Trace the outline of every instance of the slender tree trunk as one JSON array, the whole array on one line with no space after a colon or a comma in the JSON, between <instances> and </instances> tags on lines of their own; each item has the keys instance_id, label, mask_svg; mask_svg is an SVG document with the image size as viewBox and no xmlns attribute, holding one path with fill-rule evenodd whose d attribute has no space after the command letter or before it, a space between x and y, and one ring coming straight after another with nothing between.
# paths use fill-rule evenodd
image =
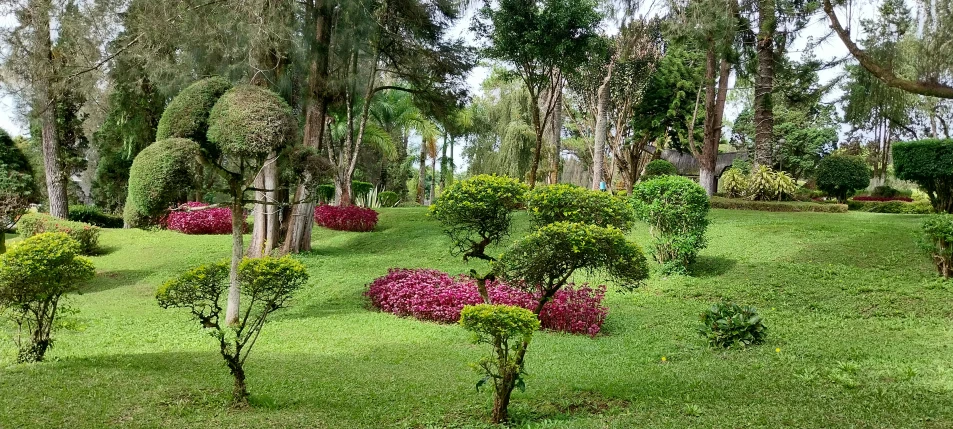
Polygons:
<instances>
[{"instance_id":1,"label":"slender tree trunk","mask_svg":"<svg viewBox=\"0 0 953 429\"><path fill-rule=\"evenodd\" d=\"M492 421L494 424L498 424L508 421L508 407L511 397L512 392L515 387L516 377L512 374L507 373L499 382L500 384L496 391L496 395L494 399L494 405L492 413Z\"/></svg>"},{"instance_id":2,"label":"slender tree trunk","mask_svg":"<svg viewBox=\"0 0 953 429\"><path fill-rule=\"evenodd\" d=\"M436 173L436 155L431 160L432 167L431 170L431 175L432 177L430 189L430 199L432 205L436 197L436 187L437 183L436 182L437 178Z\"/></svg>"},{"instance_id":3,"label":"slender tree trunk","mask_svg":"<svg viewBox=\"0 0 953 429\"><path fill-rule=\"evenodd\" d=\"M771 157L771 148L774 136L774 121L772 96L774 79L774 38L776 30L776 0L758 0L759 16L759 31L757 43L757 51L758 69L755 79L754 119L756 128L755 143L754 165L757 167L762 165L769 166L773 164Z\"/></svg>"},{"instance_id":4,"label":"slender tree trunk","mask_svg":"<svg viewBox=\"0 0 953 429\"><path fill-rule=\"evenodd\" d=\"M238 273L239 265L243 257L243 236L245 224L245 220L243 202L243 193L239 186L241 185L233 185L232 194L233 200L231 209L232 211L232 252L230 270L230 281L227 299L226 314L226 324L233 327L239 323L240 300L240 287L238 277Z\"/></svg>"},{"instance_id":5,"label":"slender tree trunk","mask_svg":"<svg viewBox=\"0 0 953 429\"><path fill-rule=\"evenodd\" d=\"M553 153L551 158L549 184L555 184L559 182L559 173L561 162L560 154L561 150L562 109L562 86L561 82L555 89L556 94L550 97L552 101L548 100L547 110L551 111L547 125L550 144L553 148Z\"/></svg>"},{"instance_id":6,"label":"slender tree trunk","mask_svg":"<svg viewBox=\"0 0 953 429\"><path fill-rule=\"evenodd\" d=\"M537 177L543 144L543 132L539 109L535 107L532 111L532 117L536 138L533 157L529 174L528 181L529 188L532 189L536 186L536 177Z\"/></svg>"},{"instance_id":7,"label":"slender tree trunk","mask_svg":"<svg viewBox=\"0 0 953 429\"><path fill-rule=\"evenodd\" d=\"M714 44L711 40L706 55L706 109L703 147L699 161L700 168L699 173L699 182L709 196L715 195L717 185L715 168L717 162L718 148L720 143L724 109L726 100L728 81L730 74L730 63L724 59L720 60L720 65L716 71L717 61Z\"/></svg>"},{"instance_id":8,"label":"slender tree trunk","mask_svg":"<svg viewBox=\"0 0 953 429\"><path fill-rule=\"evenodd\" d=\"M417 191L416 193L417 203L423 205L425 201L425 194L426 166L427 154L426 147L426 143L422 138L421 144L421 148L419 156L419 172L418 170L419 177L417 185Z\"/></svg>"},{"instance_id":9,"label":"slender tree trunk","mask_svg":"<svg viewBox=\"0 0 953 429\"><path fill-rule=\"evenodd\" d=\"M441 194L446 187L447 164L448 160L447 157L448 143L449 145L447 133L444 135L443 144L441 150L441 167L440 184L440 188Z\"/></svg>"},{"instance_id":10,"label":"slender tree trunk","mask_svg":"<svg viewBox=\"0 0 953 429\"><path fill-rule=\"evenodd\" d=\"M596 190L600 190L600 184L603 180L603 164L605 148L605 144L607 139L607 108L609 93L609 86L612 70L612 65L610 64L609 70L602 84L598 89L597 95L596 118L594 132L594 143L593 162L592 189Z\"/></svg>"},{"instance_id":11,"label":"slender tree trunk","mask_svg":"<svg viewBox=\"0 0 953 429\"><path fill-rule=\"evenodd\" d=\"M33 0L28 7L33 11L32 16L34 29L33 54L34 79L33 84L36 97L32 107L34 114L39 114L43 155L50 215L60 218L67 218L68 212L67 179L63 170L59 152L59 144L56 123L56 110L55 91L53 87L54 70L50 23L50 16L52 5L50 0Z\"/></svg>"}]
</instances>

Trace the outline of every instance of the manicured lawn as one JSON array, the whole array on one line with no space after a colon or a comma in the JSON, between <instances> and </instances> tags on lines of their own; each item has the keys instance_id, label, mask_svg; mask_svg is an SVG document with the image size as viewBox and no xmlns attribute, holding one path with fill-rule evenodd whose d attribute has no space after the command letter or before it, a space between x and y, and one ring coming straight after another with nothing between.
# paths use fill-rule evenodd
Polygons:
<instances>
[{"instance_id":1,"label":"manicured lawn","mask_svg":"<svg viewBox=\"0 0 953 429\"><path fill-rule=\"evenodd\" d=\"M668 427L953 428L953 284L938 282L929 262L916 248L918 216L868 214L774 213L715 210L708 249L703 252L693 277L653 278L643 288L630 293L610 292L606 300L611 310L602 334L596 338L547 333L538 334L529 349L527 393L516 393L511 411L518 424L536 428ZM414 321L369 310L362 295L365 285L391 267L430 267L457 273L469 268L448 252L448 241L422 209L385 209L374 233L315 232L314 252L301 256L312 278L290 308L274 315L246 364L254 407L240 411L226 408L232 382L212 341L184 312L159 309L153 291L164 280L188 267L228 256L230 237L187 236L170 232L108 230L101 237L109 253L93 258L99 273L85 294L69 299L78 312L67 319L74 329L60 332L47 364L13 365L14 350L7 334L0 341L0 428L37 427L302 427L486 427L491 395L473 390L480 376L467 366L486 350L470 344L463 328ZM760 308L770 331L767 344L748 350L712 351L695 331L700 311L723 297ZM648 245L647 226L639 224L632 238Z\"/></svg>"}]
</instances>

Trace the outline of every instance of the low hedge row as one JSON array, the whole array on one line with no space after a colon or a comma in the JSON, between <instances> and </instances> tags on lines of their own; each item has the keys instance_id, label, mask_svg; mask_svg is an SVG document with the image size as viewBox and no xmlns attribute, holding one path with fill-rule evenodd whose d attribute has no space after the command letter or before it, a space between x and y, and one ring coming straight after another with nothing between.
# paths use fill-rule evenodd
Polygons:
<instances>
[{"instance_id":1,"label":"low hedge row","mask_svg":"<svg viewBox=\"0 0 953 429\"><path fill-rule=\"evenodd\" d=\"M710 198L711 207L721 209L750 210L777 212L814 212L837 213L844 213L848 211L848 206L844 204L801 202L754 201L742 199L736 199L720 197L715 196Z\"/></svg>"},{"instance_id":2,"label":"low hedge row","mask_svg":"<svg viewBox=\"0 0 953 429\"><path fill-rule=\"evenodd\" d=\"M100 228L87 223L77 222L56 218L48 214L42 213L28 213L21 217L17 225L17 232L24 238L30 237L47 232L60 232L65 233L80 243L80 252L85 255L91 255L96 253L98 249L98 240Z\"/></svg>"},{"instance_id":3,"label":"low hedge row","mask_svg":"<svg viewBox=\"0 0 953 429\"><path fill-rule=\"evenodd\" d=\"M79 205L74 205L68 207L68 218L70 221L86 223L103 228L123 228L123 218L119 216L110 215L102 212L99 208L93 206Z\"/></svg>"},{"instance_id":4,"label":"low hedge row","mask_svg":"<svg viewBox=\"0 0 953 429\"><path fill-rule=\"evenodd\" d=\"M876 213L907 214L928 214L933 213L932 205L928 202L922 201L918 202L890 201L859 201L852 199L847 202L849 210Z\"/></svg>"}]
</instances>

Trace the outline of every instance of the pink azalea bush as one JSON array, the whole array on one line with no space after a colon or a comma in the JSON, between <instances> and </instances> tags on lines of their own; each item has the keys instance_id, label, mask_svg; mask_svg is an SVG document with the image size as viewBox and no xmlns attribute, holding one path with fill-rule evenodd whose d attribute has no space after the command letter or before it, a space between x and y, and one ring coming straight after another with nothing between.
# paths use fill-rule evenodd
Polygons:
<instances>
[{"instance_id":1,"label":"pink azalea bush","mask_svg":"<svg viewBox=\"0 0 953 429\"><path fill-rule=\"evenodd\" d=\"M171 211L168 216L163 219L163 223L167 229L187 234L231 234L232 230L231 208L214 208L212 209L189 211ZM201 202L190 202L185 204L190 207L201 207L209 205Z\"/></svg>"},{"instance_id":2,"label":"pink azalea bush","mask_svg":"<svg viewBox=\"0 0 953 429\"><path fill-rule=\"evenodd\" d=\"M365 295L369 297L373 306L383 311L401 316L410 316L418 319L443 323L456 323L464 306L483 303L474 279L464 276L453 277L441 271L425 269L390 269L388 274L373 281ZM602 304L606 289L604 285L594 289L585 285L576 287L571 284L558 291L544 307L539 317L544 329L593 336L599 334L609 309ZM537 303L537 294L525 291L502 282L491 281L486 284L491 303L512 305L534 310Z\"/></svg>"},{"instance_id":3,"label":"pink azalea bush","mask_svg":"<svg viewBox=\"0 0 953 429\"><path fill-rule=\"evenodd\" d=\"M365 232L373 230L378 220L378 213L371 209L354 206L346 206L342 207L327 205L320 205L315 208L314 219L318 225L331 229L345 231Z\"/></svg>"}]
</instances>

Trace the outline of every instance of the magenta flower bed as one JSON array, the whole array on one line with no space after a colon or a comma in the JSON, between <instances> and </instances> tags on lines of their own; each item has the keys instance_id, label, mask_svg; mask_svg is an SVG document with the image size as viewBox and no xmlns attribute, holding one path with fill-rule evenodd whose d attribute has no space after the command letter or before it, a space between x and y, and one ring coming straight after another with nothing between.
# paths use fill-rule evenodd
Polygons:
<instances>
[{"instance_id":1,"label":"magenta flower bed","mask_svg":"<svg viewBox=\"0 0 953 429\"><path fill-rule=\"evenodd\" d=\"M167 229L189 234L231 234L232 230L231 219L231 208L213 208L213 209L190 211L173 211L162 221ZM198 202L190 202L185 204L191 207L201 207L206 206L209 204Z\"/></svg>"},{"instance_id":2,"label":"magenta flower bed","mask_svg":"<svg viewBox=\"0 0 953 429\"><path fill-rule=\"evenodd\" d=\"M354 206L347 206L343 207L327 205L320 205L315 208L314 218L317 224L324 227L335 230L363 232L372 231L375 227L378 220L378 214L375 210Z\"/></svg>"},{"instance_id":3,"label":"magenta flower bed","mask_svg":"<svg viewBox=\"0 0 953 429\"><path fill-rule=\"evenodd\" d=\"M464 306L482 303L475 281L471 278L464 276L453 277L440 271L424 269L390 269L388 274L373 281L365 295L369 297L373 306L383 311L401 316L410 316L418 319L443 323L456 323ZM540 315L541 324L544 329L593 336L599 333L608 313L608 308L602 304L606 289L604 285L594 289L585 285L578 287L571 284L558 291L550 302L545 305ZM514 305L533 310L537 303L536 294L528 292L501 282L488 282L487 289L492 303Z\"/></svg>"},{"instance_id":4,"label":"magenta flower bed","mask_svg":"<svg viewBox=\"0 0 953 429\"><path fill-rule=\"evenodd\" d=\"M878 202L894 201L913 202L914 200L909 197L885 197L863 196L858 196L851 198L855 201L880 201Z\"/></svg>"}]
</instances>

